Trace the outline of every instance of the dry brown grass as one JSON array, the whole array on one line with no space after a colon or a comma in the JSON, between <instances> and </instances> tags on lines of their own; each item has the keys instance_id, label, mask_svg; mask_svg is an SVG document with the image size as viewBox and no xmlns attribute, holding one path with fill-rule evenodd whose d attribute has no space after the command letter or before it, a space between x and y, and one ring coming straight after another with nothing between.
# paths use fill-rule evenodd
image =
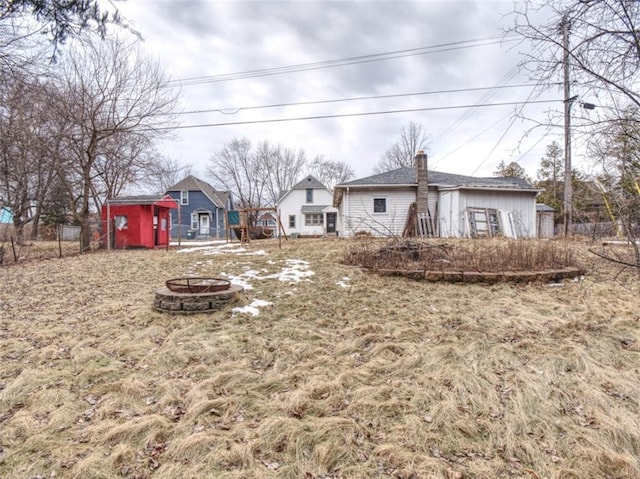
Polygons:
<instances>
[{"instance_id":1,"label":"dry brown grass","mask_svg":"<svg viewBox=\"0 0 640 479\"><path fill-rule=\"evenodd\" d=\"M484 273L538 271L576 267L577 263L573 249L566 242L550 241L516 241L505 239L478 240L472 241L455 239L443 240L384 240L368 237L364 237L351 243L344 256L344 263L356 265L375 270L470 271L486 272Z\"/></svg>"},{"instance_id":2,"label":"dry brown grass","mask_svg":"<svg viewBox=\"0 0 640 479\"><path fill-rule=\"evenodd\" d=\"M296 240L278 250L274 242L252 242L251 250L265 249L266 255L251 256L153 251L118 251L22 264L0 269L0 477L115 478L277 478L640 478L640 331L640 283L590 255L577 241L569 246L588 272L584 280L553 288L543 284L520 285L436 284L374 275L340 263L348 241ZM274 303L255 316L232 313L232 306L212 315L170 316L152 310L154 292L168 279L188 273L201 276L238 275L257 270L263 277L281 271L288 259L306 260L314 275L298 283L270 278L250 281L254 288L246 291L247 303L257 298Z\"/></svg>"}]
</instances>

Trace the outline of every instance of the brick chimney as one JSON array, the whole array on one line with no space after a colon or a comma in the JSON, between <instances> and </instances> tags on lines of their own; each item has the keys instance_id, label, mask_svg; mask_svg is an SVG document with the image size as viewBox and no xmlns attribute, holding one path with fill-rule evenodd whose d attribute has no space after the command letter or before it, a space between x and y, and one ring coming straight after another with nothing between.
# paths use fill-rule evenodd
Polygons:
<instances>
[{"instance_id":1,"label":"brick chimney","mask_svg":"<svg viewBox=\"0 0 640 479\"><path fill-rule=\"evenodd\" d=\"M420 150L415 157L415 164L417 179L417 191L416 204L418 213L428 213L428 184L427 161L427 154L425 154L423 150Z\"/></svg>"}]
</instances>

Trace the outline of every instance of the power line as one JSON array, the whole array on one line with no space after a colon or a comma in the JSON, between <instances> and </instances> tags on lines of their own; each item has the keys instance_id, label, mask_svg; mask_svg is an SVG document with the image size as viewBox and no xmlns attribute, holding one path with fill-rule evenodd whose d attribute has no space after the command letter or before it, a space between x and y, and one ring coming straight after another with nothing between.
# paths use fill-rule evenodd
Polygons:
<instances>
[{"instance_id":1,"label":"power line","mask_svg":"<svg viewBox=\"0 0 640 479\"><path fill-rule=\"evenodd\" d=\"M507 134L514 124L518 115L521 114L525 106L530 103L535 103L532 101L530 101L536 90L539 85L539 83L533 86L534 87L525 101L521 105L517 115L514 116L508 126L493 147L485 157L471 174L472 176L480 169L493 153Z\"/></svg>"},{"instance_id":2,"label":"power line","mask_svg":"<svg viewBox=\"0 0 640 479\"><path fill-rule=\"evenodd\" d=\"M448 93L456 93L489 90L496 90L510 88L519 88L533 86L530 84L517 84L513 85L506 85L486 87L478 87L442 90L436 90L419 92L395 94L343 98L339 99L320 100L285 103L263 105L243 107L217 108L179 112L177 114L181 115L217 112L227 115L237 114L241 111L282 107L338 103L352 101L359 101L375 99L402 98L402 97L419 96Z\"/></svg>"},{"instance_id":3,"label":"power line","mask_svg":"<svg viewBox=\"0 0 640 479\"><path fill-rule=\"evenodd\" d=\"M454 123L450 125L434 140L433 145L435 146L441 142L459 126L474 115L477 110L475 107L464 112ZM495 85L496 88L500 88L508 81L514 77L518 70L517 66L513 66ZM482 94L475 104L480 104L488 102L496 93L496 91L489 91Z\"/></svg>"},{"instance_id":4,"label":"power line","mask_svg":"<svg viewBox=\"0 0 640 479\"><path fill-rule=\"evenodd\" d=\"M355 113L341 114L321 115L302 117L298 117L275 119L245 121L214 123L187 125L182 125L170 127L162 127L154 128L155 131L164 130L199 128L242 125L285 122L292 121L299 121L348 117L353 117L416 112L460 109L474 107L490 107L509 106L531 104L554 103L560 102L562 100L534 100L536 101L516 102L487 103L479 105L462 105L405 109Z\"/></svg>"},{"instance_id":5,"label":"power line","mask_svg":"<svg viewBox=\"0 0 640 479\"><path fill-rule=\"evenodd\" d=\"M491 45L506 42L516 41L516 35L498 35L489 37L452 42L417 48L387 52L316 62L261 69L251 70L232 73L172 80L167 81L167 85L176 84L187 86L267 76L315 70L388 60L398 58L430 54Z\"/></svg>"},{"instance_id":6,"label":"power line","mask_svg":"<svg viewBox=\"0 0 640 479\"><path fill-rule=\"evenodd\" d=\"M468 140L464 143L460 145L446 154L436 159L435 160L432 165L434 167L438 164L443 160L461 149L467 145L474 141L482 135L493 128L501 122L508 118L511 114L510 112L504 116L500 118L495 122L491 124L480 132Z\"/></svg>"}]
</instances>

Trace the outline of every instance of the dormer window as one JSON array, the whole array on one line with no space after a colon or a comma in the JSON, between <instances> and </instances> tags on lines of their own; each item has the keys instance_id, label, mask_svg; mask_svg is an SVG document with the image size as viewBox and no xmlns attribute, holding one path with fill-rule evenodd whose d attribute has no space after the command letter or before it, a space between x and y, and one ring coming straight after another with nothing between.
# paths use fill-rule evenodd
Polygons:
<instances>
[{"instance_id":1,"label":"dormer window","mask_svg":"<svg viewBox=\"0 0 640 479\"><path fill-rule=\"evenodd\" d=\"M313 203L313 190L312 188L308 188L307 190L306 188L306 203Z\"/></svg>"}]
</instances>

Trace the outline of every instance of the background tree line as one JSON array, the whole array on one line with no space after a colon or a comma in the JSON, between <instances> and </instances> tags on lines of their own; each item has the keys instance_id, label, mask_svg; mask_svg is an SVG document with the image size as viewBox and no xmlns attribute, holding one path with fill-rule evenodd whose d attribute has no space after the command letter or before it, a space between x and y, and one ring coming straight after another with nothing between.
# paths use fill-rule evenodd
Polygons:
<instances>
[{"instance_id":1,"label":"background tree line","mask_svg":"<svg viewBox=\"0 0 640 479\"><path fill-rule=\"evenodd\" d=\"M181 170L175 163L158 155L152 144L170 124L178 94L166 86L167 78L157 63L146 58L137 46L137 38L127 34L125 25L117 12L102 12L97 1L59 2L51 0L24 0L0 3L0 174L0 202L11 210L18 242L22 241L25 224L32 223L32 238L38 236L38 225L42 222L58 222L70 217L81 226L81 243L83 251L90 246L90 213L99 210L104 199L117 195L132 185L152 184ZM107 31L112 23L122 27L116 33Z\"/></svg>"},{"instance_id":2,"label":"background tree line","mask_svg":"<svg viewBox=\"0 0 640 479\"><path fill-rule=\"evenodd\" d=\"M310 160L303 149L294 149L264 140L255 145L247 138L234 138L211 157L207 170L207 174L219 188L232 192L237 208L256 208L275 205L281 197L306 176L312 175L330 190L337 184L353 178L355 172L347 163L318 156Z\"/></svg>"}]
</instances>

